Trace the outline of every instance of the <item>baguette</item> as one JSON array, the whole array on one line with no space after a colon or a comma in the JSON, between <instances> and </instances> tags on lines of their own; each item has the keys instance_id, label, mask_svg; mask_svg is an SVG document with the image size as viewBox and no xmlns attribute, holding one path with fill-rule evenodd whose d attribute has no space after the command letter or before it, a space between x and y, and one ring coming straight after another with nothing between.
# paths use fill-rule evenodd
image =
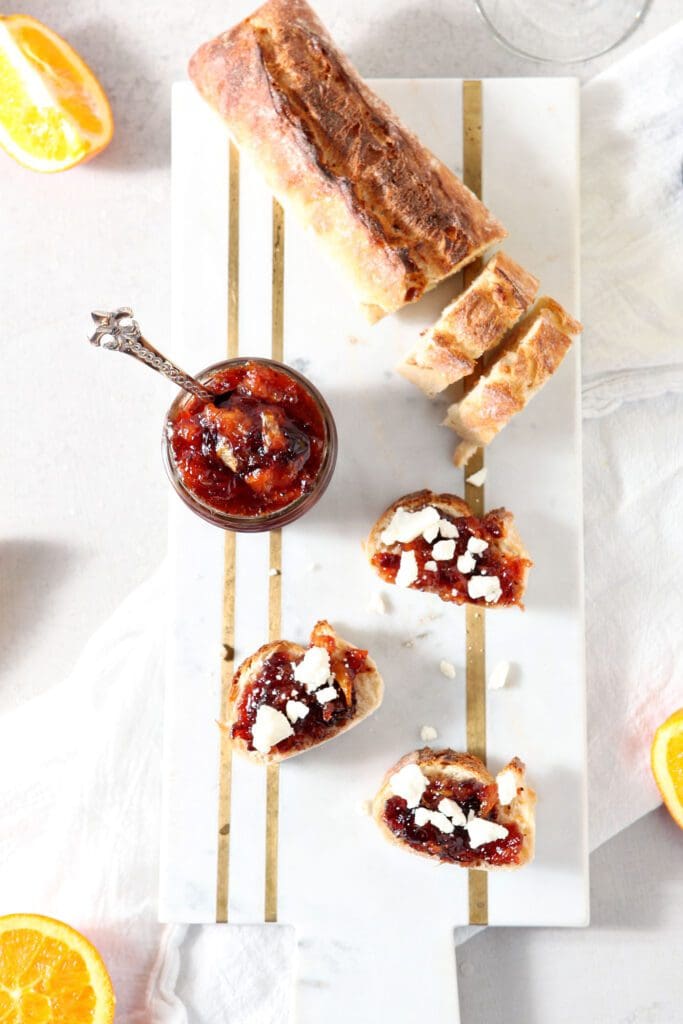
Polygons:
<instances>
[{"instance_id":1,"label":"baguette","mask_svg":"<svg viewBox=\"0 0 683 1024\"><path fill-rule=\"evenodd\" d=\"M477 359L500 343L506 333L529 308L538 291L539 281L500 250L487 264L466 290L446 307L436 323L426 330L418 343L406 356L397 369L399 373L422 389L430 398L446 388L474 371Z\"/></svg>"},{"instance_id":2,"label":"baguette","mask_svg":"<svg viewBox=\"0 0 683 1024\"><path fill-rule=\"evenodd\" d=\"M496 359L461 401L450 406L444 424L455 431L463 441L456 449L454 461L457 466L465 465L477 448L487 445L503 428L515 414L519 413L559 367L574 339L582 330L582 325L571 317L559 304L550 298L544 296L536 306L508 335Z\"/></svg>"},{"instance_id":3,"label":"baguette","mask_svg":"<svg viewBox=\"0 0 683 1024\"><path fill-rule=\"evenodd\" d=\"M459 604L469 604L491 608L516 605L521 608L529 570L532 563L517 531L512 513L503 508L494 510L479 518L475 517L467 504L458 496L422 490L403 496L390 505L373 526L365 546L367 556L374 571L387 582L435 594L444 601ZM401 529L401 520L406 526L401 536L411 539L396 540L396 523ZM449 540L453 546L449 558Z\"/></svg>"},{"instance_id":4,"label":"baguette","mask_svg":"<svg viewBox=\"0 0 683 1024\"><path fill-rule=\"evenodd\" d=\"M199 48L189 63L189 75L203 97L222 116L235 143L257 168L281 205L315 235L326 252L337 261L371 322L413 301L505 236L505 229L467 187L413 135L365 83L334 43L306 0L269 0L244 21Z\"/></svg>"},{"instance_id":5,"label":"baguette","mask_svg":"<svg viewBox=\"0 0 683 1024\"><path fill-rule=\"evenodd\" d=\"M388 771L372 805L372 815L386 840L410 851L440 862L487 871L516 869L530 862L534 856L536 794L526 784L524 763L515 758L494 778L477 757L447 749L436 751L424 748L408 754ZM408 776L395 777L408 766ZM452 803L442 804L444 798Z\"/></svg>"},{"instance_id":6,"label":"baguette","mask_svg":"<svg viewBox=\"0 0 683 1024\"><path fill-rule=\"evenodd\" d=\"M358 724L380 707L384 687L382 678L368 652L359 650L339 637L328 622L321 620L313 628L309 649L285 640L267 643L244 661L235 672L229 695L227 720L220 725L229 731L234 749L255 762L265 764L277 762L296 755L331 739ZM295 678L295 671L312 647L326 651L329 659L320 679L308 684ZM267 718L259 723L264 705L267 711Z\"/></svg>"}]
</instances>

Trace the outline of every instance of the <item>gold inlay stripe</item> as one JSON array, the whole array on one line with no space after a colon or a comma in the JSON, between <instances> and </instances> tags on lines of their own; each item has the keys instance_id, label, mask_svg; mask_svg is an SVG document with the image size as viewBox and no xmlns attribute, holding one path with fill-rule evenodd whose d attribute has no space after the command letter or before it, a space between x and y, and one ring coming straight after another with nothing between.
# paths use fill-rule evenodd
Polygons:
<instances>
[{"instance_id":1,"label":"gold inlay stripe","mask_svg":"<svg viewBox=\"0 0 683 1024\"><path fill-rule=\"evenodd\" d=\"M277 918L279 807L279 764L271 764L267 766L266 787L266 826L264 918L266 922L275 922ZM272 216L272 312L271 353L274 360L282 361L284 344L284 213L279 204L273 199ZM269 643L281 639L282 555L282 532L278 529L270 533L268 632Z\"/></svg>"},{"instance_id":2,"label":"gold inlay stripe","mask_svg":"<svg viewBox=\"0 0 683 1024\"><path fill-rule=\"evenodd\" d=\"M228 730L220 729L219 764L216 909L216 921L223 924L228 920L232 768L232 750ZM228 243L227 357L232 358L238 355L239 345L239 199L240 195L239 152L231 142L229 148ZM230 686L234 671L235 581L236 538L234 533L226 532L224 544L224 575L222 617L222 645L220 721L227 721Z\"/></svg>"},{"instance_id":3,"label":"gold inlay stripe","mask_svg":"<svg viewBox=\"0 0 683 1024\"><path fill-rule=\"evenodd\" d=\"M485 651L485 613L480 607L466 606L466 738L468 751L486 762L486 674ZM481 199L482 191L482 83L477 80L463 81L463 181ZM488 889L486 871L470 870L468 874L469 920L471 924L488 924ZM484 487L475 487L465 482L465 500L476 516L484 513ZM484 466L483 450L479 449L470 460L465 471L465 478L476 472ZM464 284L468 286L481 269L482 260L477 260L465 269ZM473 385L475 378L470 378L469 387Z\"/></svg>"}]
</instances>

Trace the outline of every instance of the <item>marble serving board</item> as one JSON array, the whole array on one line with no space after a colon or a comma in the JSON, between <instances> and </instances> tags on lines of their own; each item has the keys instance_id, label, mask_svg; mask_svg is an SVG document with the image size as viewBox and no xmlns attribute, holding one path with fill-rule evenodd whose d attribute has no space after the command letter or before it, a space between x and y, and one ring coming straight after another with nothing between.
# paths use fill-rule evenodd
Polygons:
<instances>
[{"instance_id":1,"label":"marble serving board","mask_svg":"<svg viewBox=\"0 0 683 1024\"><path fill-rule=\"evenodd\" d=\"M439 425L446 401L431 403L392 368L460 286L454 280L403 311L370 328L311 239L286 218L284 260L284 360L308 375L327 397L339 429L339 459L332 485L316 509L282 533L282 636L304 644L315 619L326 616L348 639L370 650L386 679L385 703L373 718L335 741L280 766L278 920L297 928L301 958L297 1018L300 1022L390 1019L411 1024L428 1011L435 1020L457 1019L453 929L468 922L468 873L409 855L385 842L361 808L396 758L420 745L420 726L435 726L439 744L465 749L465 611L427 596L381 585L364 560L361 543L377 515L399 495L421 487L464 494L463 473L450 463L456 437ZM510 507L534 561L525 609L486 613L488 670L502 658L512 663L510 684L487 695L488 763L495 771L515 754L523 758L538 796L536 860L522 871L489 876L488 915L493 925L585 925L588 917L585 714L582 605L582 527L580 449L580 354L577 342L554 378L487 451L486 505ZM220 677L224 534L191 514L173 494L170 507L170 549L174 579L168 657L160 917L163 921L208 922L216 919ZM542 279L542 288L578 314L578 87L572 79L509 79L483 82L483 198L510 231L504 249ZM173 357L193 372L226 356L229 164L226 129L187 83L173 94ZM239 212L239 352L244 355L271 355L272 199L259 178L241 161ZM229 921L264 921L266 778L264 770L234 756L230 834ZM458 80L381 80L372 84L446 164L462 174L462 83ZM236 542L235 664L268 639L269 537L240 535ZM455 680L440 674L442 658L456 665ZM386 601L386 615L369 609L378 592Z\"/></svg>"}]
</instances>

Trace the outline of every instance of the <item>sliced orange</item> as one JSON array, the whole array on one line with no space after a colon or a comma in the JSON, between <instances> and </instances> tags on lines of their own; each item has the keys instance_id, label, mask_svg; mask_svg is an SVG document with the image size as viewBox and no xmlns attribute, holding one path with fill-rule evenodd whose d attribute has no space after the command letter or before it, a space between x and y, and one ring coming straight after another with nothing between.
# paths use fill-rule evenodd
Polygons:
<instances>
[{"instance_id":1,"label":"sliced orange","mask_svg":"<svg viewBox=\"0 0 683 1024\"><path fill-rule=\"evenodd\" d=\"M95 75L68 43L40 22L25 15L0 16L0 145L19 162L34 170L48 172L64 170L91 158L107 146L113 135L113 119L108 100Z\"/></svg>"},{"instance_id":2,"label":"sliced orange","mask_svg":"<svg viewBox=\"0 0 683 1024\"><path fill-rule=\"evenodd\" d=\"M111 982L103 961L91 943L71 927L51 918L26 913L0 917L0 1023L5 1024L111 1024L114 1018L115 999Z\"/></svg>"},{"instance_id":3,"label":"sliced orange","mask_svg":"<svg viewBox=\"0 0 683 1024\"><path fill-rule=\"evenodd\" d=\"M667 808L678 825L683 829L683 707L669 717L656 731L651 750L651 761L653 774Z\"/></svg>"}]
</instances>

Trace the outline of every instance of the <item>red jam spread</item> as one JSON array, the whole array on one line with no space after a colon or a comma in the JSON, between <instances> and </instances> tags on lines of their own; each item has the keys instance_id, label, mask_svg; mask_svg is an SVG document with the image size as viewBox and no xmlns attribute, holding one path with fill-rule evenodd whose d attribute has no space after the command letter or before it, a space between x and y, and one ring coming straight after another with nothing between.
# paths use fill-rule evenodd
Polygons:
<instances>
[{"instance_id":1,"label":"red jam spread","mask_svg":"<svg viewBox=\"0 0 683 1024\"><path fill-rule=\"evenodd\" d=\"M326 432L323 416L313 396L297 381L278 369L254 362L246 362L224 368L213 376L208 385L217 396L232 392L215 404L193 397L183 404L168 428L173 461L185 488L204 504L229 515L242 516L260 516L280 510L311 490L319 473L325 452Z\"/></svg>"},{"instance_id":2,"label":"red jam spread","mask_svg":"<svg viewBox=\"0 0 683 1024\"><path fill-rule=\"evenodd\" d=\"M473 537L487 541L488 547L476 556L476 569L473 574L498 578L502 594L494 604L499 605L521 604L526 573L532 563L528 559L512 557L501 553L498 542L505 532L505 519L494 511L482 517L453 517L439 509L441 518L454 524L458 531L452 559L435 562L437 568L425 569L426 563L434 561L431 545L421 536L411 542L392 545L391 550L379 550L372 558L372 563L382 578L391 583L395 582L403 551L414 551L419 575L411 587L436 594L443 600L459 604L466 603L487 606L485 598L472 598L468 595L467 584L473 573L464 574L457 569L457 559L466 552L469 540Z\"/></svg>"},{"instance_id":3,"label":"red jam spread","mask_svg":"<svg viewBox=\"0 0 683 1024\"><path fill-rule=\"evenodd\" d=\"M325 646L330 656L333 684L338 696L321 704L314 693L308 692L304 684L294 680L294 668L301 659L290 652L276 649L265 660L257 677L241 696L231 736L247 741L249 751L253 750L252 735L259 706L266 704L286 715L287 701L299 701L308 707L308 715L292 723L293 735L277 743L277 751L285 753L297 748L305 741L306 747L329 737L330 729L338 728L354 716L356 708L356 700L353 683L357 675L368 670L367 651L348 647L344 652L331 651L330 644L334 647L334 638L323 636L317 646Z\"/></svg>"},{"instance_id":4,"label":"red jam spread","mask_svg":"<svg viewBox=\"0 0 683 1024\"><path fill-rule=\"evenodd\" d=\"M482 861L494 865L514 864L519 856L523 843L523 836L515 824L505 822L508 833L505 837L479 846L475 850L470 846L468 833L465 828L455 826L453 833L444 833L429 821L423 827L415 824L414 809L409 809L403 797L393 796L385 804L384 819L391 832L414 849L445 862L451 862L463 865ZM431 779L420 800L420 805L435 811L443 797L457 801L467 818L470 811L476 816L496 821L497 788L494 784L487 786L475 779L470 779L459 782L447 777Z\"/></svg>"}]
</instances>

